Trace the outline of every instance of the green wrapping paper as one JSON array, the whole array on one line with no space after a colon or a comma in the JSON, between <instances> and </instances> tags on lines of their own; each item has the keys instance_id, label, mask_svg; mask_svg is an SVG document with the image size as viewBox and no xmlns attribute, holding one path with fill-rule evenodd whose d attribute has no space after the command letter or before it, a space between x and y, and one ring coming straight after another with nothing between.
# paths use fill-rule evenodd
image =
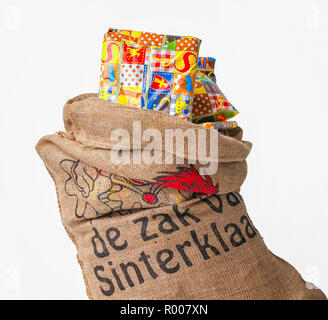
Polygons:
<instances>
[{"instance_id":1,"label":"green wrapping paper","mask_svg":"<svg viewBox=\"0 0 328 320\"><path fill-rule=\"evenodd\" d=\"M210 57L205 58L201 57L198 61L198 67L196 77L192 113L192 121L196 123L209 122L224 121L233 117L238 114L238 112L225 96L216 83L216 78L214 73L215 59Z\"/></svg>"}]
</instances>

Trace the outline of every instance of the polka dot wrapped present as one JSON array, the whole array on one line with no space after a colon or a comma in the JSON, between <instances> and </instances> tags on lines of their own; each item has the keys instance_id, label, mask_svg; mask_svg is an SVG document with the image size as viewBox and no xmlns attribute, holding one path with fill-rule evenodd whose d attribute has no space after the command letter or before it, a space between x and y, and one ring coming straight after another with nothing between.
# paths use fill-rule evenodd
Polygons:
<instances>
[{"instance_id":1,"label":"polka dot wrapped present","mask_svg":"<svg viewBox=\"0 0 328 320\"><path fill-rule=\"evenodd\" d=\"M99 95L102 99L130 106L151 110L161 111L190 121L198 60L198 54L201 41L195 37L177 36L128 30L111 29L105 34L103 44Z\"/></svg>"},{"instance_id":2,"label":"polka dot wrapped present","mask_svg":"<svg viewBox=\"0 0 328 320\"><path fill-rule=\"evenodd\" d=\"M237 122L235 121L219 121L217 122L206 122L199 124L203 127L209 129L224 130L232 130L237 128L238 126Z\"/></svg>"},{"instance_id":3,"label":"polka dot wrapped present","mask_svg":"<svg viewBox=\"0 0 328 320\"><path fill-rule=\"evenodd\" d=\"M216 83L216 78L214 73L215 59L208 57L200 57L198 60L198 67L196 75L196 80L193 103L192 114L192 121L196 123L224 121L233 117L238 114L238 112L225 96Z\"/></svg>"}]
</instances>

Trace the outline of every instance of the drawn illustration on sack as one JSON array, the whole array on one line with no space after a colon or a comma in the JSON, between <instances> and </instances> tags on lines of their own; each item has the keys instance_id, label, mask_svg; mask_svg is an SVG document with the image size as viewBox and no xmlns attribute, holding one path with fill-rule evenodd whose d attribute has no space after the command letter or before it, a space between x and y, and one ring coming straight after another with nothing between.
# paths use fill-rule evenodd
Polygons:
<instances>
[{"instance_id":1,"label":"drawn illustration on sack","mask_svg":"<svg viewBox=\"0 0 328 320\"><path fill-rule=\"evenodd\" d=\"M217 193L219 189L218 184L214 185L210 177L208 176L201 177L197 169L193 167L178 167L176 172L160 172L158 176L154 177L151 181L131 179L113 174L108 174L103 171L87 165L79 160L63 159L60 163L60 167L65 174L65 191L68 196L75 199L75 217L89 219L101 216L110 216L115 212L124 215L128 214L137 209L143 209L170 205L178 203L184 200L189 200L197 197L201 198L209 194L213 194Z\"/></svg>"}]
</instances>

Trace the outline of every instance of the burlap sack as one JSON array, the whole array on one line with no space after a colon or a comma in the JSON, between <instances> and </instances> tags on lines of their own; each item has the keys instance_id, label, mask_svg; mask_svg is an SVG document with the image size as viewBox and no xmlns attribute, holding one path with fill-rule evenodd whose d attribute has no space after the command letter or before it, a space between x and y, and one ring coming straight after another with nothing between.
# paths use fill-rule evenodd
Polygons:
<instances>
[{"instance_id":1,"label":"burlap sack","mask_svg":"<svg viewBox=\"0 0 328 320\"><path fill-rule=\"evenodd\" d=\"M219 168L216 174L209 177L199 176L198 171L200 163L185 166L161 164L113 164L108 155L112 147L109 141L109 135L115 128L124 128L132 133L132 120L140 120L143 130L154 127L161 131L167 128L209 130L166 114L126 107L104 101L91 94L85 94L68 101L64 108L65 131L43 137L36 146L37 151L44 162L56 185L59 206L64 227L77 248L77 256L83 272L89 299L326 299L321 291L306 284L295 269L286 262L272 254L266 247L258 231L251 222L239 190L246 176L247 169L245 160L251 148L251 144L242 140L241 128L234 129L231 138L215 132L219 150ZM133 138L122 142L123 149L132 149ZM175 154L174 157L185 157L187 154ZM135 151L143 149L143 144L138 148L134 147Z\"/></svg>"}]
</instances>

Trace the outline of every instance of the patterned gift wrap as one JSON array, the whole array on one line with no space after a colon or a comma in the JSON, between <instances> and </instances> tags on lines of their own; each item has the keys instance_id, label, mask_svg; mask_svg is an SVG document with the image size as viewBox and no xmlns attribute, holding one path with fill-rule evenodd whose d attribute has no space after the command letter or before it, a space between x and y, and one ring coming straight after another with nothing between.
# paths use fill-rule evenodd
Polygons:
<instances>
[{"instance_id":1,"label":"patterned gift wrap","mask_svg":"<svg viewBox=\"0 0 328 320\"><path fill-rule=\"evenodd\" d=\"M215 58L208 58L200 57L198 60L198 66L196 76L192 113L192 121L196 123L224 121L237 115L238 111L234 107L227 99L219 88L216 82L216 78L214 72L215 62Z\"/></svg>"},{"instance_id":2,"label":"patterned gift wrap","mask_svg":"<svg viewBox=\"0 0 328 320\"><path fill-rule=\"evenodd\" d=\"M222 130L231 130L237 128L238 125L236 121L222 121L218 122L206 122L199 124L205 128L211 129Z\"/></svg>"},{"instance_id":3,"label":"patterned gift wrap","mask_svg":"<svg viewBox=\"0 0 328 320\"><path fill-rule=\"evenodd\" d=\"M127 30L110 29L105 36L103 45L99 96L106 100L140 108L165 112L181 118L190 120L192 110L194 89L197 68L199 48L201 41L193 37L185 37Z\"/></svg>"}]
</instances>

